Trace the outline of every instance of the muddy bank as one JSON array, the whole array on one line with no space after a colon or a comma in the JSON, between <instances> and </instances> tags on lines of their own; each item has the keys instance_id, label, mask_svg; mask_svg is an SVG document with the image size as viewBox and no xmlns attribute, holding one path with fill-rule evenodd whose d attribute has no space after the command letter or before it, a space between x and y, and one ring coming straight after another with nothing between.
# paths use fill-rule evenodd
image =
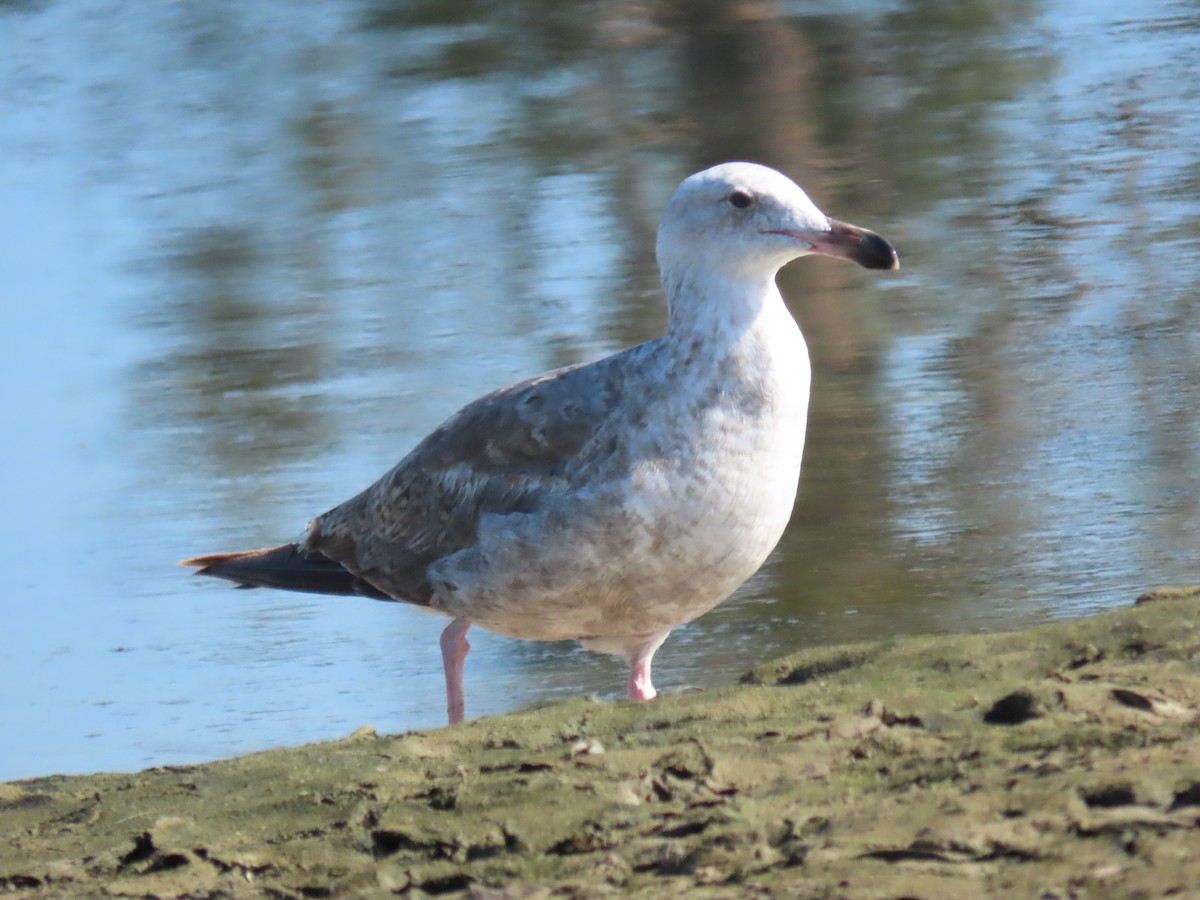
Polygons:
<instances>
[{"instance_id":1,"label":"muddy bank","mask_svg":"<svg viewBox=\"0 0 1200 900\"><path fill-rule=\"evenodd\" d=\"M1189 895L1200 890L1200 587L1154 591L1130 609L1011 634L917 638L806 651L761 667L735 688L661 698L649 705L575 700L437 731L378 737L367 728L348 739L196 766L159 768L134 774L44 778L0 785L0 890L24 897L266 898L424 896L496 898L577 897L1112 897Z\"/></svg>"}]
</instances>

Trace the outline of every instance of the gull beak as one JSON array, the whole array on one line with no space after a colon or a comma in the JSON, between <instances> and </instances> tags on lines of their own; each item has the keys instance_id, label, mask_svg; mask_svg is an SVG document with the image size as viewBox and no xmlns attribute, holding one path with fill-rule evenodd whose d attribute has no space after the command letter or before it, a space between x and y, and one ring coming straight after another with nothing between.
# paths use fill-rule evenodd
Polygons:
<instances>
[{"instance_id":1,"label":"gull beak","mask_svg":"<svg viewBox=\"0 0 1200 900\"><path fill-rule=\"evenodd\" d=\"M847 259L867 269L895 270L899 268L899 259L896 251L888 241L872 231L829 218L829 232L806 235L814 253Z\"/></svg>"},{"instance_id":2,"label":"gull beak","mask_svg":"<svg viewBox=\"0 0 1200 900\"><path fill-rule=\"evenodd\" d=\"M869 230L828 218L828 230L821 231L782 229L772 230L765 233L785 235L807 244L811 253L846 259L869 269L895 270L899 268L898 255L890 243L879 235Z\"/></svg>"}]
</instances>

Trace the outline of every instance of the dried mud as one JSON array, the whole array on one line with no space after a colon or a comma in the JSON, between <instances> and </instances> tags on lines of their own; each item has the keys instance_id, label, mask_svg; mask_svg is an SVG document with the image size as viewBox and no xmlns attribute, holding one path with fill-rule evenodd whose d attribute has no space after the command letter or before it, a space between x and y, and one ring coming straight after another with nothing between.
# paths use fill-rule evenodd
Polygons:
<instances>
[{"instance_id":1,"label":"dried mud","mask_svg":"<svg viewBox=\"0 0 1200 900\"><path fill-rule=\"evenodd\" d=\"M382 737L365 728L348 739L196 766L156 768L134 774L42 778L0 785L0 891L23 897L275 898L425 896L491 898L669 897L1144 897L1200 895L1200 587L1152 591L1127 610L1007 634L925 637L806 651L764 666L730 689L665 697L646 705L579 699L436 731Z\"/></svg>"}]
</instances>

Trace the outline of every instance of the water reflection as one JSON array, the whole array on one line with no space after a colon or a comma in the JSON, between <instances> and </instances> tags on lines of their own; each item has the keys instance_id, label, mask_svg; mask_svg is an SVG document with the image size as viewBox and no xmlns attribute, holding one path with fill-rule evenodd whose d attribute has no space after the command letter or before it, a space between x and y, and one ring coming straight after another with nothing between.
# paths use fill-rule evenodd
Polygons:
<instances>
[{"instance_id":1,"label":"water reflection","mask_svg":"<svg viewBox=\"0 0 1200 900\"><path fill-rule=\"evenodd\" d=\"M0 61L10 107L0 139L0 183L10 214L0 226L0 296L14 298L0 360L30 423L0 461L10 511L3 534L18 566L2 684L22 684L33 670L42 686L0 701L15 716L51 709L0 757L0 775L143 765L331 736L370 721L390 730L441 721L435 620L390 606L230 591L187 581L168 564L192 552L278 540L363 486L464 401L525 374L594 357L659 333L665 319L651 248L659 210L682 176L725 158L752 158L793 174L828 212L881 230L899 246L905 270L884 280L814 259L787 269L780 281L809 339L817 375L799 507L783 546L737 599L677 634L660 653L661 684L724 685L762 657L808 643L930 631L1005 627L1124 602L1145 583L1195 579L1199 498L1195 298L1198 293L1200 12L1178 0L1129 5L1065 0L954 3L847 0L811 13L804 4L733 2L630 4L379 2L298 8L230 1L139 9L19 3L0 10L13 52ZM619 665L571 649L480 638L467 676L476 714L560 693L620 688ZM85 548L65 567L55 546Z\"/></svg>"}]
</instances>

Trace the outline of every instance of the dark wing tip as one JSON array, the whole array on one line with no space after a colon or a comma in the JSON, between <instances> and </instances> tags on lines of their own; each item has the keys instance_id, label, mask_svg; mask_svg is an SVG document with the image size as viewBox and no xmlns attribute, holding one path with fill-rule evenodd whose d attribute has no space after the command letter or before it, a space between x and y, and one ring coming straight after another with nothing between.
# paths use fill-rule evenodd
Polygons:
<instances>
[{"instance_id":1,"label":"dark wing tip","mask_svg":"<svg viewBox=\"0 0 1200 900\"><path fill-rule=\"evenodd\" d=\"M200 555L182 560L177 565L198 569L194 574L209 574L212 569L227 563L233 562L251 557L262 555L264 550L253 550L240 552L218 553Z\"/></svg>"},{"instance_id":2,"label":"dark wing tip","mask_svg":"<svg viewBox=\"0 0 1200 900\"><path fill-rule=\"evenodd\" d=\"M275 547L238 552L201 555L182 560L180 565L195 568L195 574L226 579L242 587L266 587L310 593L365 596L385 600L394 599L364 579L353 574L342 565L319 551L306 551L298 544L286 544Z\"/></svg>"}]
</instances>

